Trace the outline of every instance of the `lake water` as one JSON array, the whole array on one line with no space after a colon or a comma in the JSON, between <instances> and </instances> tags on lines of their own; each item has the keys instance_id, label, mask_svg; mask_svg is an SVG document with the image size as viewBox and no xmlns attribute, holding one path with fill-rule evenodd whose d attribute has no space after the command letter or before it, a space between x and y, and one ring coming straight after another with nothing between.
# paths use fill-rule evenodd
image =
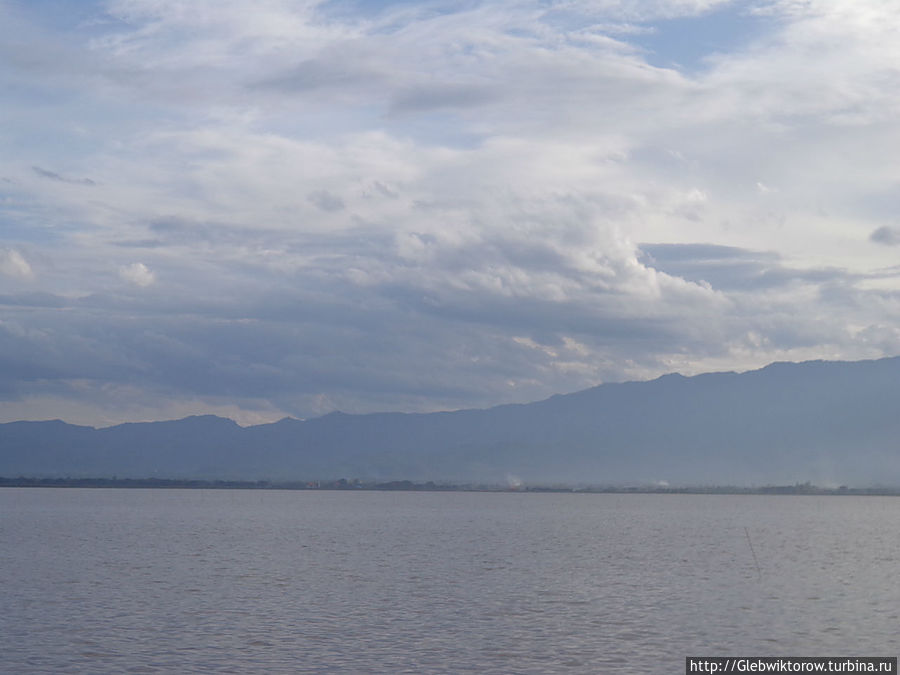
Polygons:
<instances>
[{"instance_id":1,"label":"lake water","mask_svg":"<svg viewBox=\"0 0 900 675\"><path fill-rule=\"evenodd\" d=\"M681 673L685 656L897 655L900 619L900 498L837 496L767 496L64 489L0 489L0 668L1 672L170 673L201 672L322 673Z\"/></svg>"}]
</instances>

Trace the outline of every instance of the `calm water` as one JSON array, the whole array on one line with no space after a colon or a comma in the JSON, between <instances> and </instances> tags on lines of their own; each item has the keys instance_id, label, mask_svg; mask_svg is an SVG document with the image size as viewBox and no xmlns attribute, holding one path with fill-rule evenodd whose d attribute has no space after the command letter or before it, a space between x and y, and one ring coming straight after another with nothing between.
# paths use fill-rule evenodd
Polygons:
<instances>
[{"instance_id":1,"label":"calm water","mask_svg":"<svg viewBox=\"0 0 900 675\"><path fill-rule=\"evenodd\" d=\"M0 494L0 671L14 673L51 672L268 672L680 673L687 655L897 655L900 623L900 498L845 497L319 492L166 490L1 489ZM758 573L745 530L759 561Z\"/></svg>"}]
</instances>

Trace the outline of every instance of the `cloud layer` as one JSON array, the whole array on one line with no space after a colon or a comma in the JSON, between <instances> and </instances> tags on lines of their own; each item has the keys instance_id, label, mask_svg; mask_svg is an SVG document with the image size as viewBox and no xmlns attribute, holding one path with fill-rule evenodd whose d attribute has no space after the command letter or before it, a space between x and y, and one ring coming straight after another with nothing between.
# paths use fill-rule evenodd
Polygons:
<instances>
[{"instance_id":1,"label":"cloud layer","mask_svg":"<svg viewBox=\"0 0 900 675\"><path fill-rule=\"evenodd\" d=\"M900 10L881 2L818 1L476 2L370 2L122 0L63 4L52 16L39 5L0 0L0 80L12 96L4 112L0 148L0 390L4 419L58 417L96 424L215 411L246 421L346 411L445 409L531 400L608 381L650 377L673 370L746 369L780 359L875 357L900 353L897 234L900 79L896 39Z\"/></svg>"}]
</instances>

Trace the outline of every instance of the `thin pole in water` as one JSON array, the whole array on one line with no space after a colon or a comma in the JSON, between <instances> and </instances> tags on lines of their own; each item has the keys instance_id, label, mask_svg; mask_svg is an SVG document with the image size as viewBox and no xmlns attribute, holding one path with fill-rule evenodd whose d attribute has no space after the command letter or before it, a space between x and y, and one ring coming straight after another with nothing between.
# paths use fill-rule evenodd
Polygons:
<instances>
[{"instance_id":1,"label":"thin pole in water","mask_svg":"<svg viewBox=\"0 0 900 675\"><path fill-rule=\"evenodd\" d=\"M749 533L749 532L746 526L744 528L747 539L754 561L755 566L758 574L759 579L761 582L761 572L756 554L755 553Z\"/></svg>"}]
</instances>

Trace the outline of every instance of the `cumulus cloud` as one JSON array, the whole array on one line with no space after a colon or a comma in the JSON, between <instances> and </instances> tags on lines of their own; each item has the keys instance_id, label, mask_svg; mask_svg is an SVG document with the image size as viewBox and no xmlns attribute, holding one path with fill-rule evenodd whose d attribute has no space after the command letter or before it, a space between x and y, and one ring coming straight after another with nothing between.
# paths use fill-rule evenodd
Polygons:
<instances>
[{"instance_id":1,"label":"cumulus cloud","mask_svg":"<svg viewBox=\"0 0 900 675\"><path fill-rule=\"evenodd\" d=\"M32 278L33 274L31 266L18 250L12 249L0 248L0 273L9 277L24 279Z\"/></svg>"},{"instance_id":2,"label":"cumulus cloud","mask_svg":"<svg viewBox=\"0 0 900 675\"><path fill-rule=\"evenodd\" d=\"M123 280L140 287L146 287L154 283L156 279L155 274L143 263L137 262L119 268L119 276Z\"/></svg>"}]
</instances>

